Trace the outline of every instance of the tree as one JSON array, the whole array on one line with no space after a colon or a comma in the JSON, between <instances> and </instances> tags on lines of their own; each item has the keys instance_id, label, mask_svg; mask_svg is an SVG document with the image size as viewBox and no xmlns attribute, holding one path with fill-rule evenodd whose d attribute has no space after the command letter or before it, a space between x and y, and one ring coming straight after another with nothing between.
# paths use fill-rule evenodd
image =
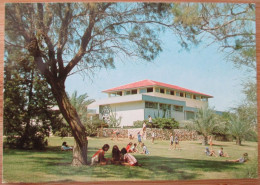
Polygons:
<instances>
[{"instance_id":1,"label":"tree","mask_svg":"<svg viewBox=\"0 0 260 185\"><path fill-rule=\"evenodd\" d=\"M186 127L191 130L195 130L200 134L204 137L203 138L202 145L207 145L208 143L208 136L214 132L214 130L218 129L218 126L215 111L207 106L198 109L198 112L195 113L195 115L194 119L189 122L186 123Z\"/></svg>"},{"instance_id":2,"label":"tree","mask_svg":"<svg viewBox=\"0 0 260 185\"><path fill-rule=\"evenodd\" d=\"M29 58L21 61L17 60L19 57L19 51L11 50L6 50L9 54L7 59L4 64L5 65L4 72L4 81L5 85L4 94L4 135L7 136L7 144L11 147L15 147L23 149L27 149L31 148L38 149L43 149L47 143L46 137L48 137L52 129L60 126L61 120L57 111L53 111L52 108L57 104L51 93L45 80L39 75Z\"/></svg>"},{"instance_id":3,"label":"tree","mask_svg":"<svg viewBox=\"0 0 260 185\"><path fill-rule=\"evenodd\" d=\"M246 121L242 119L237 115L233 114L235 115L230 116L230 119L228 123L229 130L230 134L236 138L236 143L237 145L241 145L242 143L242 138L243 140L246 136L251 134L252 132L252 128L250 124Z\"/></svg>"},{"instance_id":4,"label":"tree","mask_svg":"<svg viewBox=\"0 0 260 185\"><path fill-rule=\"evenodd\" d=\"M63 116L70 126L76 143L73 150L73 158L72 165L83 165L87 164L87 147L88 143L84 126L81 122L75 108L71 104L65 90L65 82L68 76L74 73L81 71L93 72L96 67L114 67L114 60L115 56L125 58L130 56L143 59L147 61L151 61L158 55L161 50L158 31L162 28L154 25L160 25L167 26L168 17L168 10L173 6L170 4L128 3L61 3L54 4L50 3L46 4L39 3L35 4L12 4L6 4L6 9L5 30L6 36L5 41L6 47L19 47L22 53L21 58L27 55L32 58L37 68L48 84Z\"/></svg>"}]
</instances>

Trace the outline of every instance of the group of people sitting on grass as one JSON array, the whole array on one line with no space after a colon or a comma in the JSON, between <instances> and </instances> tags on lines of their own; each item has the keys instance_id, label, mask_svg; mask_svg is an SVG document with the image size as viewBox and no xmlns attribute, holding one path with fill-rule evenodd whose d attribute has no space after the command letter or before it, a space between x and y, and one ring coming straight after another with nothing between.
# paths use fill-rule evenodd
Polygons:
<instances>
[{"instance_id":1,"label":"group of people sitting on grass","mask_svg":"<svg viewBox=\"0 0 260 185\"><path fill-rule=\"evenodd\" d=\"M210 143L210 147L211 148L207 147L206 146L205 153L207 156L224 157L229 157L228 153L224 152L223 148L222 146L218 152L218 156L216 153L212 148L212 138L211 136ZM249 160L248 157L248 153L244 153L242 157L238 159L232 160L225 160L228 162L236 162L243 163Z\"/></svg>"},{"instance_id":2,"label":"group of people sitting on grass","mask_svg":"<svg viewBox=\"0 0 260 185\"><path fill-rule=\"evenodd\" d=\"M105 151L106 153L109 149L109 145L107 144L106 144L94 154L91 159L91 165L98 164L102 165L111 164L116 164L134 166L138 166L138 162L134 156L127 152L126 148L122 148L121 151L119 149L117 145L114 145L112 151L112 158L105 158Z\"/></svg>"}]
</instances>

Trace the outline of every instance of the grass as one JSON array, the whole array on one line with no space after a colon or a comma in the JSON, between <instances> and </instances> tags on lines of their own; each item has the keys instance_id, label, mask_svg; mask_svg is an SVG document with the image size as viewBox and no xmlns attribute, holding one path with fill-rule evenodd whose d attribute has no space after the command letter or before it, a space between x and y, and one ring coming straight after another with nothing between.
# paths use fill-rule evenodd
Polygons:
<instances>
[{"instance_id":1,"label":"grass","mask_svg":"<svg viewBox=\"0 0 260 185\"><path fill-rule=\"evenodd\" d=\"M226 159L239 159L244 152L248 152L250 159L257 158L257 142L244 142L244 146L238 146L231 142L215 142L213 149L217 152L222 145L225 151L231 156L229 158L209 157L204 154L205 147L200 145L199 141L186 141L180 142L181 150L168 150L169 146L169 141L156 141L154 145L149 141L144 141L151 154L150 155L134 154L138 161L143 166L139 167L133 167L116 165L96 166L90 166L74 167L70 165L72 158L72 151L60 151L60 145L64 140L70 145L74 144L73 138L67 138L51 137L49 140L49 145L46 151L24 150L17 150L4 148L3 155L3 182L52 182L61 181L65 182L76 181L109 181L120 180L124 181L143 180L182 180L187 179L191 180L200 179L226 179L242 177L247 178L244 174L246 170L251 169L250 167L256 160L249 160L249 162L242 164L225 162ZM88 157L89 162L92 155L107 142L110 146L110 150L106 153L106 157L111 157L111 148L115 143L121 148L126 146L129 141L128 139L120 139L120 141L113 141L107 138L89 138Z\"/></svg>"}]
</instances>

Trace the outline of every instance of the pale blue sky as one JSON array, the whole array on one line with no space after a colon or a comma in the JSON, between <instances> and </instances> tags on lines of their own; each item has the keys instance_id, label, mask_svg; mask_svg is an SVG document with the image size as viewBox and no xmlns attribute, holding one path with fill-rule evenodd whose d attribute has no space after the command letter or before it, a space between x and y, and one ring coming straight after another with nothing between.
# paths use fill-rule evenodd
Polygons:
<instances>
[{"instance_id":1,"label":"pale blue sky","mask_svg":"<svg viewBox=\"0 0 260 185\"><path fill-rule=\"evenodd\" d=\"M189 52L183 50L174 37L175 35L167 34L162 38L163 42L163 51L153 62L137 61L133 61L130 57L123 62L118 60L115 61L116 69L105 69L97 70L92 79L84 78L78 74L69 77L66 82L66 91L70 94L77 89L78 94L88 93L89 97L98 100L108 96L100 91L130 83L146 79L148 79L171 84L186 88L214 96L214 98L209 99L209 105L219 111L226 111L240 103L244 96L242 92L241 93L242 88L241 84L244 79L246 74L245 70L235 68L231 62L224 61L223 54L217 51L217 46L213 45L206 48L202 46L191 49Z\"/></svg>"}]
</instances>

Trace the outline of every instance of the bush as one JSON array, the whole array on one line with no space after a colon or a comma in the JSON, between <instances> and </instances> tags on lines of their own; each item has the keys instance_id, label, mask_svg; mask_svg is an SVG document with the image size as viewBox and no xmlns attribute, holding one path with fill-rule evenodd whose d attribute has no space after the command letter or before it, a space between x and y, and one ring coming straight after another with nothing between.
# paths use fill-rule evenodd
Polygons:
<instances>
[{"instance_id":1,"label":"bush","mask_svg":"<svg viewBox=\"0 0 260 185\"><path fill-rule=\"evenodd\" d=\"M173 118L156 118L152 120L154 121L153 122L152 124L148 124L148 127L155 128L170 129L175 129L179 128L179 123Z\"/></svg>"},{"instance_id":2,"label":"bush","mask_svg":"<svg viewBox=\"0 0 260 185\"><path fill-rule=\"evenodd\" d=\"M133 128L142 128L143 126L143 122L145 121L138 120L136 121L134 121L133 124Z\"/></svg>"}]
</instances>

